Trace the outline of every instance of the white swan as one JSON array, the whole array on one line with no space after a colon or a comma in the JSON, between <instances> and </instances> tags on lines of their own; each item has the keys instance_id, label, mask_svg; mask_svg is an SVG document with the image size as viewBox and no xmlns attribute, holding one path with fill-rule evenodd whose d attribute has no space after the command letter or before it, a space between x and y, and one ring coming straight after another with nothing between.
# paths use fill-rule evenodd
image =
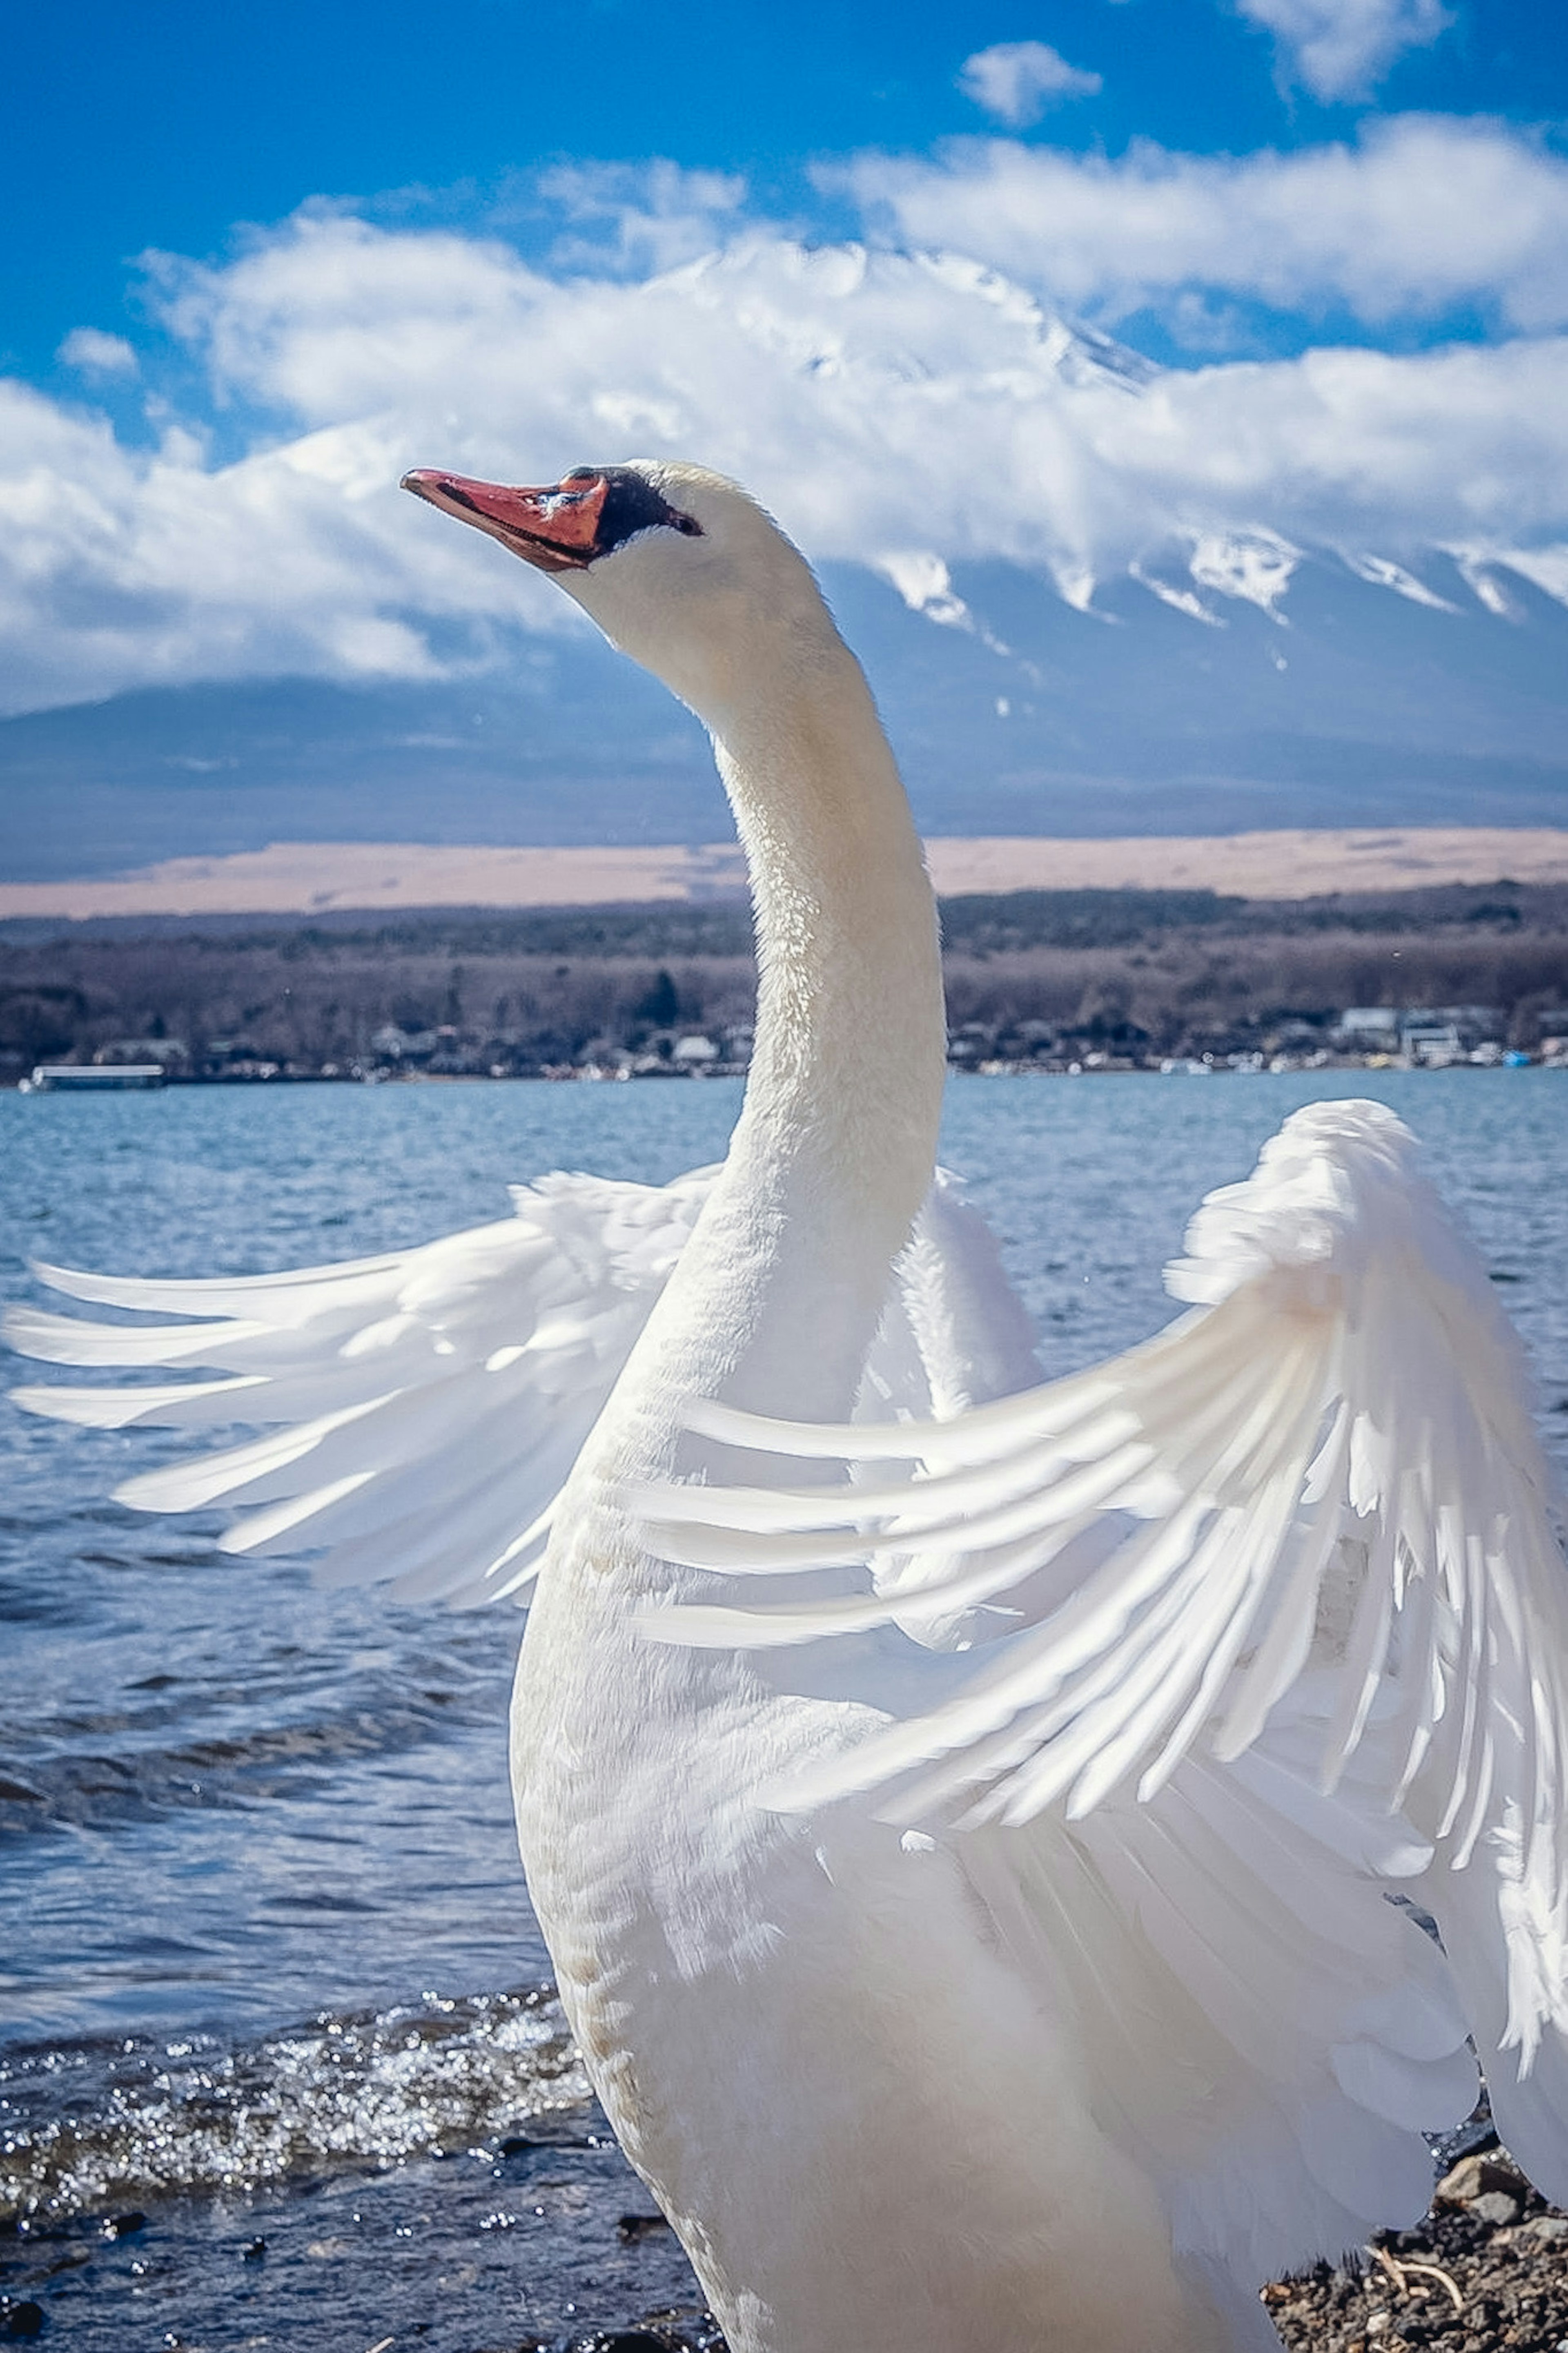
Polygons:
<instances>
[{"instance_id":1,"label":"white swan","mask_svg":"<svg viewBox=\"0 0 1568 2353\"><path fill-rule=\"evenodd\" d=\"M132 1482L125 1500L153 1508L242 1502L234 1549L326 1545L329 1570L470 1594L524 1588L547 1546L516 1684L513 1780L529 1885L590 2073L625 2147L678 2228L736 2353L1207 2353L1277 2343L1255 2295L1262 2280L1421 2212L1431 2179L1422 2134L1468 2112L1479 2049L1505 2137L1551 2195L1568 2197L1568 1986L1563 1837L1568 1594L1518 1354L1471 1251L1446 1222L1398 1123L1373 1104L1327 1104L1289 1120L1248 1181L1205 1205L1172 1286L1194 1306L1164 1335L1094 1372L1042 1388L988 1237L933 1165L944 1035L933 904L903 793L865 684L798 554L740 490L695 468L638 463L522 491L425 472L408 485L542 567L709 723L752 871L763 973L753 1073L727 1163L664 1190L558 1178L519 1195L515 1219L408 1253L246 1282L145 1284L45 1271L77 1298L200 1319L147 1328L19 1314L16 1343L60 1363L217 1366L219 1379L142 1388L33 1389L24 1401L84 1422L257 1420L255 1443ZM1436 1915L1446 1954L1384 1896L1393 1890Z\"/></svg>"}]
</instances>

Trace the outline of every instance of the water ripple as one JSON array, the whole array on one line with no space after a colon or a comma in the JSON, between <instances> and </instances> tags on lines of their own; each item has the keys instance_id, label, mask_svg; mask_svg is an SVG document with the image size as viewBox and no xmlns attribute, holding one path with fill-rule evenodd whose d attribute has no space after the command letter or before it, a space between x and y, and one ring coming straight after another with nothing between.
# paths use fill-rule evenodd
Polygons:
<instances>
[{"instance_id":1,"label":"water ripple","mask_svg":"<svg viewBox=\"0 0 1568 2353\"><path fill-rule=\"evenodd\" d=\"M247 2043L225 2044L206 2035L67 2042L12 2050L0 2058L0 2222L68 2215L181 2193L246 2189L351 2165L384 2165L507 2140L533 2120L583 2105L590 2094L558 2003L548 1989L446 1998L429 1992L418 2001L370 2011L322 2011L306 2025Z\"/></svg>"}]
</instances>

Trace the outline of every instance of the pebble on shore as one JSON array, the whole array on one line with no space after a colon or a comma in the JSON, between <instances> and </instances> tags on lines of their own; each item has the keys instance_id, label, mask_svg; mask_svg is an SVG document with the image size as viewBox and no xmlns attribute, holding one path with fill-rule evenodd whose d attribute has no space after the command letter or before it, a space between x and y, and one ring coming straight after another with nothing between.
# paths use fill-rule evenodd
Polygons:
<instances>
[{"instance_id":1,"label":"pebble on shore","mask_svg":"<svg viewBox=\"0 0 1568 2353\"><path fill-rule=\"evenodd\" d=\"M1415 2231L1378 2234L1360 2271L1320 2265L1305 2276L1266 2288L1263 2299L1290 2353L1415 2353L1415 2348L1442 2348L1445 2353L1568 2353L1568 2217L1546 2206L1500 2147L1464 2156L1439 2181L1429 2215Z\"/></svg>"}]
</instances>

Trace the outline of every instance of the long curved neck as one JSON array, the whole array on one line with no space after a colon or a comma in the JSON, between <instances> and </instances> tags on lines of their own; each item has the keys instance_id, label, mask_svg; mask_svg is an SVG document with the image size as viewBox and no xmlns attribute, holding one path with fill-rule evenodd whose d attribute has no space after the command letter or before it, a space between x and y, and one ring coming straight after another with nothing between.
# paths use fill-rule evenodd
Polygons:
<instances>
[{"instance_id":1,"label":"long curved neck","mask_svg":"<svg viewBox=\"0 0 1568 2353\"><path fill-rule=\"evenodd\" d=\"M723 1386L726 1396L763 1410L823 1417L847 1411L886 1295L888 1275L931 1184L944 1074L945 1029L935 907L907 799L861 670L834 633L805 670L794 666L715 730L715 750L750 864L761 975L754 1055L745 1103L710 1215L714 1243L727 1243L749 1337Z\"/></svg>"}]
</instances>

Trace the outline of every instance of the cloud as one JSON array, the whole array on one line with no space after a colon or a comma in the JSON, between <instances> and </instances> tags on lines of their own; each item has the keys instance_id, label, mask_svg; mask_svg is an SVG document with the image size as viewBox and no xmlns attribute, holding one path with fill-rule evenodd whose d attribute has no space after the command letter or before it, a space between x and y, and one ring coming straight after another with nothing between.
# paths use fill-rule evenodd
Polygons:
<instances>
[{"instance_id":1,"label":"cloud","mask_svg":"<svg viewBox=\"0 0 1568 2353\"><path fill-rule=\"evenodd\" d=\"M1419 577L1422 549L1461 549L1478 579L1504 559L1557 595L1568 575L1568 336L1548 335L1405 355L1329 347L1295 359L1164 371L1070 330L1028 287L971 257L806 248L763 227L743 229L723 249L653 275L565 276L531 265L500 241L386 227L318 208L253 241L224 267L161 263L154 295L186 378L197 362L237 460L217 463L198 415L147 448L119 438L108 419L13 383L0 386L0 660L9 709L37 708L154 683L264 674L421 679L520 658L531 634L585 626L543 580L397 493L398 476L417 463L515 480L550 480L577 461L663 453L696 456L750 482L816 557L863 561L960 627L952 565L994 557L1034 566L1079 605L1108 575L1137 565L1196 574L1212 593L1277 604L1295 547L1328 544Z\"/></svg>"},{"instance_id":2,"label":"cloud","mask_svg":"<svg viewBox=\"0 0 1568 2353\"><path fill-rule=\"evenodd\" d=\"M152 455L120 445L105 421L67 410L23 386L0 383L0 666L6 671L5 706L13 711L98 697L128 686L257 674L435 675L427 627L442 603L440 576L423 592L417 625L399 610L399 591L420 590L396 561L376 504L363 499L367 479L380 491L395 453L366 421L342 434L306 437L212 470L195 437L176 429Z\"/></svg>"},{"instance_id":3,"label":"cloud","mask_svg":"<svg viewBox=\"0 0 1568 2353\"><path fill-rule=\"evenodd\" d=\"M1368 97L1398 58L1412 48L1432 45L1453 23L1453 15L1439 0L1236 0L1242 15L1273 33L1288 77L1300 79L1320 100L1330 101Z\"/></svg>"},{"instance_id":4,"label":"cloud","mask_svg":"<svg viewBox=\"0 0 1568 2353\"><path fill-rule=\"evenodd\" d=\"M1074 68L1053 47L1034 40L995 45L968 57L960 71L957 87L984 111L1015 129L1037 121L1048 105L1058 100L1099 94L1103 85L1100 74Z\"/></svg>"},{"instance_id":5,"label":"cloud","mask_svg":"<svg viewBox=\"0 0 1568 2353\"><path fill-rule=\"evenodd\" d=\"M534 185L539 200L559 211L568 225L551 246L551 261L554 268L658 271L700 257L730 231L746 196L746 182L739 175L683 168L664 158L647 164L588 163L559 164L540 174Z\"/></svg>"},{"instance_id":6,"label":"cloud","mask_svg":"<svg viewBox=\"0 0 1568 2353\"><path fill-rule=\"evenodd\" d=\"M1110 322L1153 304L1180 330L1183 304L1196 291L1238 297L1291 313L1346 313L1375 328L1474 309L1508 329L1537 330L1568 324L1568 165L1540 144L1493 121L1410 115L1367 125L1358 142L1235 157L1184 155L1142 142L1117 161L999 141L960 142L940 158L859 157L839 176L869 217L900 240L974 253L1071 309Z\"/></svg>"},{"instance_id":7,"label":"cloud","mask_svg":"<svg viewBox=\"0 0 1568 2353\"><path fill-rule=\"evenodd\" d=\"M89 375L134 376L140 370L134 348L124 338L83 325L69 332L60 345L57 355L63 364Z\"/></svg>"}]
</instances>

